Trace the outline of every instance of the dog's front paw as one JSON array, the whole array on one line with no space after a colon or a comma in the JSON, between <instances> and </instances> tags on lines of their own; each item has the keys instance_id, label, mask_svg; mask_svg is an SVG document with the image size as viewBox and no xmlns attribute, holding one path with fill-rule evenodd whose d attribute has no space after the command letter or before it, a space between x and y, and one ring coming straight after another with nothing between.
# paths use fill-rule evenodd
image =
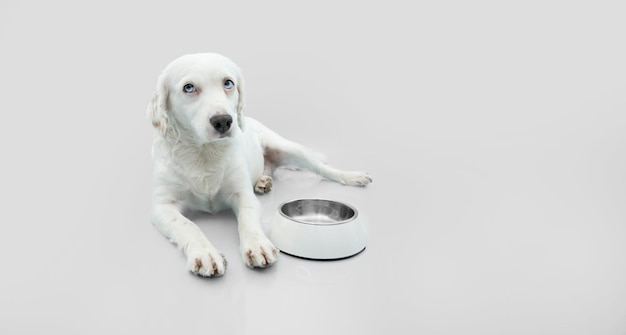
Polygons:
<instances>
[{"instance_id":1,"label":"dog's front paw","mask_svg":"<svg viewBox=\"0 0 626 335\"><path fill-rule=\"evenodd\" d=\"M347 171L342 173L341 177L340 182L345 185L356 186L365 186L369 184L373 181L371 177L366 173L364 172L351 171Z\"/></svg>"},{"instance_id":2,"label":"dog's front paw","mask_svg":"<svg viewBox=\"0 0 626 335\"><path fill-rule=\"evenodd\" d=\"M273 186L273 180L271 176L265 175L263 175L256 181L254 189L256 193L260 194L264 194L270 192Z\"/></svg>"},{"instance_id":3,"label":"dog's front paw","mask_svg":"<svg viewBox=\"0 0 626 335\"><path fill-rule=\"evenodd\" d=\"M271 265L277 261L279 250L264 236L256 236L242 240L241 251L243 260L246 265L251 268L265 268Z\"/></svg>"},{"instance_id":4,"label":"dog's front paw","mask_svg":"<svg viewBox=\"0 0 626 335\"><path fill-rule=\"evenodd\" d=\"M201 245L197 245L195 246L188 246L186 250L188 269L195 275L203 277L212 277L224 275L227 265L227 261L224 256L217 249Z\"/></svg>"}]
</instances>

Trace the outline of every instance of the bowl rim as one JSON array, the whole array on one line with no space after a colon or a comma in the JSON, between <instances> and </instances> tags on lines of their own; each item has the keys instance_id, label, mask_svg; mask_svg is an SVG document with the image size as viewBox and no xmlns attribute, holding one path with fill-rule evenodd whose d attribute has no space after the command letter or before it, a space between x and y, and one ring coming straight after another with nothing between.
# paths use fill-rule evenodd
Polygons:
<instances>
[{"instance_id":1,"label":"bowl rim","mask_svg":"<svg viewBox=\"0 0 626 335\"><path fill-rule=\"evenodd\" d=\"M344 224L355 221L358 218L359 214L358 210L352 205L343 201L333 200L322 198L297 198L282 202L278 207L278 213L283 217L294 223L316 226L320 227L329 226L334 226ZM320 224L301 221L294 218L284 213L282 209L284 205L294 202L301 201L322 201L338 203L351 209L355 214L345 220L339 221L332 223Z\"/></svg>"}]
</instances>

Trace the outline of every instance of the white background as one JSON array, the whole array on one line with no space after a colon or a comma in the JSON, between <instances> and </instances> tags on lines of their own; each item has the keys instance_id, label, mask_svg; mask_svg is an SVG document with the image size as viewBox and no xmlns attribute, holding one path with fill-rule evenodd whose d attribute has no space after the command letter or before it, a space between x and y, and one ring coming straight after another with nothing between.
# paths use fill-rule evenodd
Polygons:
<instances>
[{"instance_id":1,"label":"white background","mask_svg":"<svg viewBox=\"0 0 626 335\"><path fill-rule=\"evenodd\" d=\"M626 7L622 1L521 1L345 2L317 1L313 4L269 1L239 3L222 1L174 2L13 1L0 3L0 152L1 156L0 327L1 334L192 334L626 334L626 19ZM353 203L367 222L370 232L367 251L351 259L335 262L312 262L283 255L276 265L264 271L246 269L238 255L236 224L231 214L192 217L230 261L225 277L202 280L187 273L184 256L149 223L152 127L144 114L161 68L182 54L212 50L228 56L242 67L247 81L248 113L287 137L325 153L336 167L370 171L375 183L363 189L339 186L306 173L285 172L277 176L274 192L261 198L265 228L279 203L294 197L327 197Z\"/></svg>"}]
</instances>

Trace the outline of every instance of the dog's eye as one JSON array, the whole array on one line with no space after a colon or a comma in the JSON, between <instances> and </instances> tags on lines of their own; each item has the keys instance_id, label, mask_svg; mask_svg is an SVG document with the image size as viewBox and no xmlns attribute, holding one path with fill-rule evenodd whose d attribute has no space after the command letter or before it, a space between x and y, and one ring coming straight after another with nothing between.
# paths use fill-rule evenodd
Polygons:
<instances>
[{"instance_id":1,"label":"dog's eye","mask_svg":"<svg viewBox=\"0 0 626 335\"><path fill-rule=\"evenodd\" d=\"M234 86L234 84L232 80L226 80L224 83L224 88L227 89L232 89Z\"/></svg>"},{"instance_id":2,"label":"dog's eye","mask_svg":"<svg viewBox=\"0 0 626 335\"><path fill-rule=\"evenodd\" d=\"M183 91L186 93L192 93L196 92L196 89L194 85L192 84L185 84L183 88Z\"/></svg>"}]
</instances>

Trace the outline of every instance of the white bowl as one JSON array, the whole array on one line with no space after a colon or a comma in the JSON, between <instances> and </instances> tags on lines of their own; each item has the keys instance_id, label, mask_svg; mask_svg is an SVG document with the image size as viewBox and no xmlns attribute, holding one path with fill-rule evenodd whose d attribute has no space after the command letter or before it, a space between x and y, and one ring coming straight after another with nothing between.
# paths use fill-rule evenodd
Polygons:
<instances>
[{"instance_id":1,"label":"white bowl","mask_svg":"<svg viewBox=\"0 0 626 335\"><path fill-rule=\"evenodd\" d=\"M278 249L287 254L303 258L319 260L329 260L346 258L357 254L364 250L366 243L366 233L365 228L358 216L358 211L350 205L336 201L320 199L299 199L286 202L280 205L270 226L268 235L270 239Z\"/></svg>"}]
</instances>

